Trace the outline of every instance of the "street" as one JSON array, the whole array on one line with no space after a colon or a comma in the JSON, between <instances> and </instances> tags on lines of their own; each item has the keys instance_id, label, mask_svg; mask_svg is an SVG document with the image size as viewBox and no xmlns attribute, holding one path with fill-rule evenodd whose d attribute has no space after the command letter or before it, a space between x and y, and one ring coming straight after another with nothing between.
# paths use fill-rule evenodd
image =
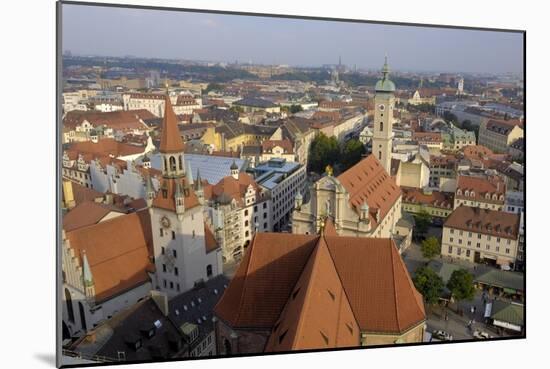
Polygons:
<instances>
[{"instance_id":1,"label":"street","mask_svg":"<svg viewBox=\"0 0 550 369\"><path fill-rule=\"evenodd\" d=\"M453 340L473 339L473 333L476 329L487 332L494 337L501 337L506 335L499 335L494 328L485 324L483 314L484 316L485 305L483 298L482 291L476 289L476 293L472 301L461 301L457 304L453 303L447 307L438 305L432 306L426 305L427 325L427 331L432 332L435 330L444 330L453 336ZM429 260L423 257L419 243L412 241L410 246L402 255L405 264L412 278L417 269L427 264ZM486 265L470 263L466 261L453 259L439 256L434 259L458 265L468 270L475 277L493 268ZM441 240L441 227L429 227L426 237L434 236ZM467 327L470 319L474 319L471 329ZM471 313L471 307L475 307L475 313ZM460 313L462 314L457 314L457 308ZM448 319L445 319L446 312ZM493 299L490 295L488 298Z\"/></svg>"}]
</instances>

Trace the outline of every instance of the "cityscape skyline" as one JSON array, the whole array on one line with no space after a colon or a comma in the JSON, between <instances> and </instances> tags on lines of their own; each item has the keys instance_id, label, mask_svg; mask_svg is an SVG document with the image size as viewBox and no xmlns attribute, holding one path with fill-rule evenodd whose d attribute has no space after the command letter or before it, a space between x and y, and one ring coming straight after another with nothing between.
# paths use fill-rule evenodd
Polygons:
<instances>
[{"instance_id":1,"label":"cityscape skyline","mask_svg":"<svg viewBox=\"0 0 550 369\"><path fill-rule=\"evenodd\" d=\"M404 72L447 72L471 74L511 74L523 76L523 36L522 32L488 31L367 23L312 20L188 12L64 5L63 50L68 50L77 55L89 55L109 57L121 57L130 56L141 58L195 60L225 63L246 63L270 65L287 65L295 67L318 67L328 64L337 64L340 57L344 65L361 69L378 69L383 58L387 53L393 70ZM102 26L91 31L81 26L94 19L101 19ZM176 35L184 35L184 41L181 47L169 46L178 43ZM129 38L108 36L125 33L135 35ZM158 24L153 28L144 28L143 24ZM168 46L159 40L168 38ZM464 58L464 55L475 55L475 58ZM296 35L301 36L301 42L297 42ZM234 42L246 38L248 42ZM364 50L356 45L365 45Z\"/></svg>"}]
</instances>

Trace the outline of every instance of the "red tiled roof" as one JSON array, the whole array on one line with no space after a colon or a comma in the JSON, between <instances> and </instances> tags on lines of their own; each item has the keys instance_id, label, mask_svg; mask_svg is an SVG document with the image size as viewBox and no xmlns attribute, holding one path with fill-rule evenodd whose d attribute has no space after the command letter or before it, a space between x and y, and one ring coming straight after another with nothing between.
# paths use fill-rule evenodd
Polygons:
<instances>
[{"instance_id":1,"label":"red tiled roof","mask_svg":"<svg viewBox=\"0 0 550 369\"><path fill-rule=\"evenodd\" d=\"M444 227L459 229L479 233L491 235L504 238L516 240L518 238L519 224L519 215L507 212L476 208L467 206L460 206L451 213L445 222Z\"/></svg>"},{"instance_id":2,"label":"red tiled roof","mask_svg":"<svg viewBox=\"0 0 550 369\"><path fill-rule=\"evenodd\" d=\"M209 226L208 226L205 221L204 225L205 237L205 247L206 253L209 253L219 248L219 245L216 240Z\"/></svg>"},{"instance_id":3,"label":"red tiled roof","mask_svg":"<svg viewBox=\"0 0 550 369\"><path fill-rule=\"evenodd\" d=\"M440 132L413 132L412 136L413 140L414 140L418 142L440 142L442 141L442 137Z\"/></svg>"},{"instance_id":4,"label":"red tiled roof","mask_svg":"<svg viewBox=\"0 0 550 369\"><path fill-rule=\"evenodd\" d=\"M350 195L349 200L351 206L358 212L360 208L366 201L371 211L369 215L371 223L377 225L375 214L376 210L380 208L380 219L383 219L401 195L401 190L394 180L385 170L380 164L374 155L370 155L358 163L337 177L337 178Z\"/></svg>"},{"instance_id":5,"label":"red tiled roof","mask_svg":"<svg viewBox=\"0 0 550 369\"><path fill-rule=\"evenodd\" d=\"M125 214L122 210L117 208L92 201L86 201L77 205L63 216L63 229L67 232L89 225L96 224L108 214L111 212L116 212L121 214Z\"/></svg>"},{"instance_id":6,"label":"red tiled roof","mask_svg":"<svg viewBox=\"0 0 550 369\"><path fill-rule=\"evenodd\" d=\"M81 111L77 110L68 112L63 119L63 126L66 127L74 128L85 120L92 124L92 126L97 127L102 125L119 130L126 130L139 129L144 130L148 128L146 124L142 121L145 119L155 118L150 112L144 109L137 110L105 112L93 111Z\"/></svg>"},{"instance_id":7,"label":"red tiled roof","mask_svg":"<svg viewBox=\"0 0 550 369\"><path fill-rule=\"evenodd\" d=\"M426 320L422 298L415 288L392 239L347 237L323 235L319 236L275 233L257 233L234 278L214 310L216 315L233 328L253 328L274 329L277 341L272 336L268 342L268 350L283 350L289 347L304 348L314 345L319 348L353 344L341 323L349 323L356 331L358 326L362 332L391 333L402 333ZM278 339L285 329L289 330L289 341ZM325 339L319 332L321 330L328 340L328 346ZM330 306L331 300L339 303ZM353 335L357 340L358 331ZM326 319L327 314L333 318Z\"/></svg>"},{"instance_id":8,"label":"red tiled roof","mask_svg":"<svg viewBox=\"0 0 550 369\"><path fill-rule=\"evenodd\" d=\"M89 154L93 156L98 156L102 155L118 157L143 153L146 147L142 146L138 146L119 142L112 138L102 138L96 143L91 141L75 142L70 144L70 150L83 154Z\"/></svg>"},{"instance_id":9,"label":"red tiled roof","mask_svg":"<svg viewBox=\"0 0 550 369\"><path fill-rule=\"evenodd\" d=\"M482 177L472 176L459 176L457 182L457 188L455 192L455 198L502 204L504 203L504 199L500 200L500 195L504 196L506 192L506 184L501 178L495 175L495 176ZM494 193L497 197L496 201L492 199ZM470 196L472 191L474 192L474 196ZM488 193L489 199L485 198ZM468 191L468 195L466 195L466 191Z\"/></svg>"},{"instance_id":10,"label":"red tiled roof","mask_svg":"<svg viewBox=\"0 0 550 369\"><path fill-rule=\"evenodd\" d=\"M66 233L67 238L79 259L85 251L92 272L96 296L96 302L104 301L120 293L149 281L149 276L147 271L151 269L150 257L152 253L152 244L150 218L149 213L145 211L124 215L89 226L80 228Z\"/></svg>"},{"instance_id":11,"label":"red tiled roof","mask_svg":"<svg viewBox=\"0 0 550 369\"><path fill-rule=\"evenodd\" d=\"M246 173L240 172L237 180L231 176L227 176L223 178L215 185L207 185L205 189L205 198L214 200L224 195L236 200L238 204L243 205L243 199L249 186L252 185L256 192L259 193L259 187L252 177Z\"/></svg>"},{"instance_id":12,"label":"red tiled roof","mask_svg":"<svg viewBox=\"0 0 550 369\"><path fill-rule=\"evenodd\" d=\"M159 151L162 153L178 153L184 151L184 145L178 127L178 121L171 104L170 100L167 95L165 98L165 109L162 130L161 135L161 139Z\"/></svg>"},{"instance_id":13,"label":"red tiled roof","mask_svg":"<svg viewBox=\"0 0 550 369\"><path fill-rule=\"evenodd\" d=\"M160 185L160 189L153 201L153 207L161 208L167 210L176 211L175 196L177 187L177 183L179 183L181 187L180 188L184 195L184 203L185 209L189 209L199 205L198 198L191 186L187 186L187 182L186 178L162 178Z\"/></svg>"},{"instance_id":14,"label":"red tiled roof","mask_svg":"<svg viewBox=\"0 0 550 369\"><path fill-rule=\"evenodd\" d=\"M289 139L284 139L282 140L267 140L262 142L262 151L265 152L271 152L274 147L278 146L283 148L285 153L290 154L294 153L293 152L293 146Z\"/></svg>"},{"instance_id":15,"label":"red tiled roof","mask_svg":"<svg viewBox=\"0 0 550 369\"><path fill-rule=\"evenodd\" d=\"M268 340L265 352L326 348L324 347L351 347L359 345L359 329L351 307L325 241L321 238L318 245L307 262L303 271L294 288L291 296L288 300L274 329Z\"/></svg>"},{"instance_id":16,"label":"red tiled roof","mask_svg":"<svg viewBox=\"0 0 550 369\"><path fill-rule=\"evenodd\" d=\"M430 193L424 193L421 189L409 187L402 187L401 188L403 192L403 202L410 203L417 203L445 209L452 209L453 205L453 194L442 192L437 191L433 191Z\"/></svg>"}]
</instances>

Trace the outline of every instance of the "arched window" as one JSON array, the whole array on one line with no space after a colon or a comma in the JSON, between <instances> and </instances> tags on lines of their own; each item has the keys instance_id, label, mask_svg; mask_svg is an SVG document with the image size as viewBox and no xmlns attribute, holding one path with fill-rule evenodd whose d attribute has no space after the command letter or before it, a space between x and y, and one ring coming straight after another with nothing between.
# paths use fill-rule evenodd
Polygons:
<instances>
[{"instance_id":1,"label":"arched window","mask_svg":"<svg viewBox=\"0 0 550 369\"><path fill-rule=\"evenodd\" d=\"M378 153L378 159L381 160L382 158L382 153L380 150Z\"/></svg>"},{"instance_id":2,"label":"arched window","mask_svg":"<svg viewBox=\"0 0 550 369\"><path fill-rule=\"evenodd\" d=\"M210 264L206 266L207 277L208 277L212 276L213 272L212 269L212 265Z\"/></svg>"},{"instance_id":3,"label":"arched window","mask_svg":"<svg viewBox=\"0 0 550 369\"><path fill-rule=\"evenodd\" d=\"M170 156L169 160L170 166L170 170L172 171L176 171L176 162L175 157L171 156Z\"/></svg>"},{"instance_id":4,"label":"arched window","mask_svg":"<svg viewBox=\"0 0 550 369\"><path fill-rule=\"evenodd\" d=\"M85 331L87 331L86 318L83 304L80 302L78 303L79 307L79 310L81 322L82 329Z\"/></svg>"},{"instance_id":5,"label":"arched window","mask_svg":"<svg viewBox=\"0 0 550 369\"><path fill-rule=\"evenodd\" d=\"M179 165L179 170L183 170L182 158L181 155L178 157Z\"/></svg>"},{"instance_id":6,"label":"arched window","mask_svg":"<svg viewBox=\"0 0 550 369\"><path fill-rule=\"evenodd\" d=\"M168 167L166 157L164 157L164 170L167 171L168 169Z\"/></svg>"},{"instance_id":7,"label":"arched window","mask_svg":"<svg viewBox=\"0 0 550 369\"><path fill-rule=\"evenodd\" d=\"M231 344L227 338L224 338L224 342L225 354L227 355L231 355L232 352L231 348Z\"/></svg>"},{"instance_id":8,"label":"arched window","mask_svg":"<svg viewBox=\"0 0 550 369\"><path fill-rule=\"evenodd\" d=\"M70 292L66 287L65 289L65 296L67 308L68 317L69 321L74 323L74 313L72 300Z\"/></svg>"},{"instance_id":9,"label":"arched window","mask_svg":"<svg viewBox=\"0 0 550 369\"><path fill-rule=\"evenodd\" d=\"M383 131L383 122L380 122L380 131Z\"/></svg>"}]
</instances>

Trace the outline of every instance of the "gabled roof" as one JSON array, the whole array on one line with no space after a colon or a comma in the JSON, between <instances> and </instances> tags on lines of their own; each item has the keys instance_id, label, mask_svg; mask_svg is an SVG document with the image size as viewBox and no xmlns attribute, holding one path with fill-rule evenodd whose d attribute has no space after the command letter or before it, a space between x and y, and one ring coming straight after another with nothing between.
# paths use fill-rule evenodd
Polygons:
<instances>
[{"instance_id":1,"label":"gabled roof","mask_svg":"<svg viewBox=\"0 0 550 369\"><path fill-rule=\"evenodd\" d=\"M126 214L121 209L91 201L86 201L80 204L79 204L63 216L63 229L67 232L71 231L75 229L94 224L96 224L102 220L107 215L112 212L122 214Z\"/></svg>"},{"instance_id":2,"label":"gabled roof","mask_svg":"<svg viewBox=\"0 0 550 369\"><path fill-rule=\"evenodd\" d=\"M382 220L401 195L401 190L394 180L385 170L380 164L374 155L370 155L337 177L349 194L349 204L357 211L366 201L370 209L374 211L380 208L380 214ZM374 224L378 224L374 215L370 213L370 221Z\"/></svg>"},{"instance_id":3,"label":"gabled roof","mask_svg":"<svg viewBox=\"0 0 550 369\"><path fill-rule=\"evenodd\" d=\"M209 253L219 248L219 245L216 240L209 226L208 226L205 221L204 225L205 237L205 247L206 253Z\"/></svg>"},{"instance_id":4,"label":"gabled roof","mask_svg":"<svg viewBox=\"0 0 550 369\"><path fill-rule=\"evenodd\" d=\"M264 153L268 153L272 152L273 148L278 146L284 149L284 153L288 154L292 154L293 152L293 146L290 140L286 139L282 139L284 140L266 140L262 142L261 146Z\"/></svg>"},{"instance_id":5,"label":"gabled roof","mask_svg":"<svg viewBox=\"0 0 550 369\"><path fill-rule=\"evenodd\" d=\"M444 227L448 227L477 233L486 234L509 239L517 240L519 229L519 215L502 211L498 211L466 206L462 205L454 210L444 223Z\"/></svg>"},{"instance_id":6,"label":"gabled roof","mask_svg":"<svg viewBox=\"0 0 550 369\"><path fill-rule=\"evenodd\" d=\"M162 153L178 153L184 151L184 145L178 127L178 120L173 110L170 100L167 95L165 98L165 109L162 129L161 136L161 140L159 150Z\"/></svg>"},{"instance_id":7,"label":"gabled roof","mask_svg":"<svg viewBox=\"0 0 550 369\"><path fill-rule=\"evenodd\" d=\"M217 184L205 186L205 198L212 200L223 202L222 197L226 199L233 199L242 206L244 197L249 186L251 185L257 193L259 190L258 184L254 181L253 177L246 173L240 172L237 180L231 176L227 176L221 179Z\"/></svg>"},{"instance_id":8,"label":"gabled roof","mask_svg":"<svg viewBox=\"0 0 550 369\"><path fill-rule=\"evenodd\" d=\"M327 347L325 343L328 338L329 348L338 345L352 345L342 323L350 323L352 329L357 327L363 332L390 333L400 334L425 321L425 313L422 298L414 286L392 239L329 236L325 235L318 236L276 233L257 233L234 278L215 309L215 314L234 329L250 328L272 330L275 337L270 338L267 349L284 350L289 347L300 349L321 343L321 347ZM341 318L340 322L323 318L323 314ZM340 306L323 304L327 297ZM279 339L287 328L289 337ZM356 339L360 332L354 332ZM350 311L345 306L349 303Z\"/></svg>"},{"instance_id":9,"label":"gabled roof","mask_svg":"<svg viewBox=\"0 0 550 369\"><path fill-rule=\"evenodd\" d=\"M150 257L152 253L152 236L149 212L146 210L117 217L89 226L80 228L66 233L71 248L75 250L75 255L80 258L84 251L88 259L93 277L96 296L96 302L104 301L118 294L149 281L148 271L152 268Z\"/></svg>"},{"instance_id":10,"label":"gabled roof","mask_svg":"<svg viewBox=\"0 0 550 369\"><path fill-rule=\"evenodd\" d=\"M321 238L318 245L313 252L295 286L267 343L265 351L287 351L301 349L313 349L333 347L351 347L359 345L359 328L325 241Z\"/></svg>"},{"instance_id":11,"label":"gabled roof","mask_svg":"<svg viewBox=\"0 0 550 369\"><path fill-rule=\"evenodd\" d=\"M143 153L145 149L145 146L141 146L123 143L111 138L101 138L95 143L91 141L74 142L70 144L70 150L75 151L81 154L89 154L93 156L107 156L111 155L115 157L125 156Z\"/></svg>"}]
</instances>

